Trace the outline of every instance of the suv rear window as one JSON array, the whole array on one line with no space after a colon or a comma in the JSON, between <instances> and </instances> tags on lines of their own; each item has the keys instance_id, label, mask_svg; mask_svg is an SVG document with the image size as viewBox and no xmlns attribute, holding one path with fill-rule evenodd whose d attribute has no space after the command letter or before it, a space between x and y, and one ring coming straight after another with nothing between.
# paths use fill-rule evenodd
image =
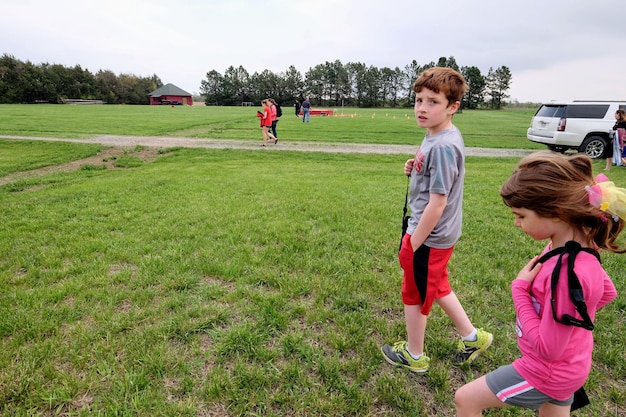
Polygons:
<instances>
[{"instance_id":1,"label":"suv rear window","mask_svg":"<svg viewBox=\"0 0 626 417\"><path fill-rule=\"evenodd\" d=\"M565 117L570 118L579 118L600 119L604 118L609 108L609 105L600 105L602 104L593 105L579 104L581 105L572 104L567 106L566 114Z\"/></svg>"},{"instance_id":2,"label":"suv rear window","mask_svg":"<svg viewBox=\"0 0 626 417\"><path fill-rule=\"evenodd\" d=\"M540 107L535 116L544 117L562 117L565 112L566 106L562 105L544 105Z\"/></svg>"}]
</instances>

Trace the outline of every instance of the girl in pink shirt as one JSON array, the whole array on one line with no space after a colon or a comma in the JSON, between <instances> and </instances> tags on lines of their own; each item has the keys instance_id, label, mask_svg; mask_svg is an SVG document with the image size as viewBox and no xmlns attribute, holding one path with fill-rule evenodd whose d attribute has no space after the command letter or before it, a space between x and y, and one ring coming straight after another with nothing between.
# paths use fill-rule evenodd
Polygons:
<instances>
[{"instance_id":1,"label":"girl in pink shirt","mask_svg":"<svg viewBox=\"0 0 626 417\"><path fill-rule=\"evenodd\" d=\"M514 225L536 240L550 240L539 258L535 257L521 270L512 284L512 295L517 317L516 330L521 357L513 362L475 380L456 390L455 401L458 417L481 416L484 409L495 407L515 406L539 410L539 416L561 417L570 415L570 410L586 403L573 405L575 393L585 398L582 387L589 374L592 360L593 340L592 329L596 311L614 299L617 295L615 287L601 264L597 248L623 254L626 249L618 247L615 240L624 227L626 216L626 190L618 188L603 175L593 178L591 160L584 153L570 156L549 152L537 152L522 159L510 178L505 182L500 191L502 199L515 216Z\"/></svg>"}]
</instances>

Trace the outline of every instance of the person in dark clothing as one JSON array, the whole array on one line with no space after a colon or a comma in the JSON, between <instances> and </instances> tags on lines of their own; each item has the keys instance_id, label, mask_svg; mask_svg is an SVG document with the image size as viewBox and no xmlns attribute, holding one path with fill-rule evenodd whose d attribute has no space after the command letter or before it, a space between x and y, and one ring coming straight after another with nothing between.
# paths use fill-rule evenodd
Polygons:
<instances>
[{"instance_id":1,"label":"person in dark clothing","mask_svg":"<svg viewBox=\"0 0 626 417\"><path fill-rule=\"evenodd\" d=\"M295 115L299 118L301 107L301 105L299 101L297 100L295 100Z\"/></svg>"},{"instance_id":2,"label":"person in dark clothing","mask_svg":"<svg viewBox=\"0 0 626 417\"><path fill-rule=\"evenodd\" d=\"M623 164L622 157L623 139L624 131L618 131L618 129L626 129L626 112L622 109L618 109L615 114L616 122L612 128L610 134L610 142L607 146L607 152L605 153L606 161L605 171L609 171L614 161L618 166Z\"/></svg>"},{"instance_id":3,"label":"person in dark clothing","mask_svg":"<svg viewBox=\"0 0 626 417\"><path fill-rule=\"evenodd\" d=\"M302 105L303 117L303 123L309 123L310 121L310 113L311 105L308 97L303 101Z\"/></svg>"}]
</instances>

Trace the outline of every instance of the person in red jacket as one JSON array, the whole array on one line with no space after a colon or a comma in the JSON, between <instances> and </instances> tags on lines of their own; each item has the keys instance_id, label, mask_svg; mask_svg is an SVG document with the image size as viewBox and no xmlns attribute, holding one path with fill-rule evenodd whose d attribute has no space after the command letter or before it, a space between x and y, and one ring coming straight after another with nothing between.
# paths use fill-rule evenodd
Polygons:
<instances>
[{"instance_id":1,"label":"person in red jacket","mask_svg":"<svg viewBox=\"0 0 626 417\"><path fill-rule=\"evenodd\" d=\"M270 109L271 102L266 99L261 102L263 108L263 112L257 111L257 115L260 119L260 125L262 129L263 133L263 144L261 144L262 148L266 146L268 142L272 143L276 143L279 141L277 139L270 131L272 124L271 107ZM268 141L268 137L270 138Z\"/></svg>"}]
</instances>

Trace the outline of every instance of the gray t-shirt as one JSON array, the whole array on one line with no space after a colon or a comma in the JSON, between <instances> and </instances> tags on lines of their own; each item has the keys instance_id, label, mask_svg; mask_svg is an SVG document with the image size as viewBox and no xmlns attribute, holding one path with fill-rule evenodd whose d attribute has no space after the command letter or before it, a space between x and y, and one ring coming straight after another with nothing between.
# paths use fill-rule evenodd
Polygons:
<instances>
[{"instance_id":1,"label":"gray t-shirt","mask_svg":"<svg viewBox=\"0 0 626 417\"><path fill-rule=\"evenodd\" d=\"M447 204L438 223L423 244L430 247L442 249L452 247L458 240L461 235L462 221L462 206L465 169L464 161L465 157L464 144L461 132L454 126L431 136L426 136L416 153L410 181L410 193L409 204L411 212L407 233L413 234L426 206L430 200L430 193L447 195Z\"/></svg>"}]
</instances>

